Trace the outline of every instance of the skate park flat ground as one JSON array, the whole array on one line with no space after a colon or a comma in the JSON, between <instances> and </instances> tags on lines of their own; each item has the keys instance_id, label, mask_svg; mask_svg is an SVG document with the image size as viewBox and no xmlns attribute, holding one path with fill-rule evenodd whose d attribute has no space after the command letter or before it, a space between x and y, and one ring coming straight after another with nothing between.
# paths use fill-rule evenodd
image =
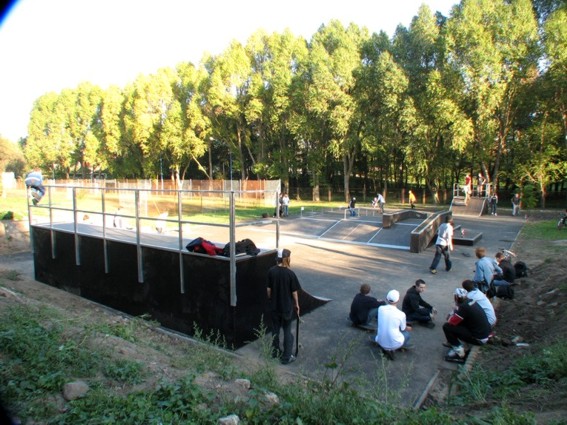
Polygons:
<instances>
[{"instance_id":1,"label":"skate park flat ground","mask_svg":"<svg viewBox=\"0 0 567 425\"><path fill-rule=\"evenodd\" d=\"M380 228L382 219L378 216L371 219L363 216L333 224L332 217L321 216L321 222L315 217L287 217L280 220L280 246L292 250L291 266L298 276L303 288L312 295L331 299L332 301L301 318L299 336L300 347L297 362L281 367L290 372L314 379L333 378L340 372L338 379L347 381L352 385L373 385L384 389L384 396L403 405L415 407L421 400L428 386L441 370L456 370L459 365L443 361L447 348L441 345L445 340L442 330L442 325L453 304L453 291L462 281L474 277L475 247L484 246L491 257L502 248L510 249L524 223L523 217L512 217L511 212L501 211L498 216L486 215L479 217L454 215L455 226L459 225L466 231L483 233L480 241L474 246L456 246L452 253L453 269L446 273L442 260L436 275L430 274L429 269L434 253L434 245L419 254L409 252L409 234L418 223L408 222L393 225L396 236L390 235ZM415 324L411 336L413 348L406 352L396 352L395 361L385 360L373 342L375 334L349 325L347 319L352 299L363 282L372 286L371 295L383 300L390 289L398 289L402 297L418 278L424 279L428 286L422 297L437 308L436 326L432 330ZM258 247L273 247L273 240L262 229L245 228L245 234L239 232L237 239L247 237L255 241ZM261 341L256 341L236 350L242 356L260 357ZM340 229L340 233L332 233L332 229ZM390 245L400 249L391 249ZM335 364L339 367L328 367Z\"/></svg>"}]
</instances>

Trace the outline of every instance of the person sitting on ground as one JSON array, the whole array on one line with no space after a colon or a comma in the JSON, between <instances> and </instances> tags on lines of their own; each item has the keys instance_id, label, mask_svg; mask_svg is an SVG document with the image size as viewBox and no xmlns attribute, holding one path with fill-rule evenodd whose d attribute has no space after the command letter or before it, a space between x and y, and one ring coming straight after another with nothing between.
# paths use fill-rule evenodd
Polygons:
<instances>
[{"instance_id":1,"label":"person sitting on ground","mask_svg":"<svg viewBox=\"0 0 567 425\"><path fill-rule=\"evenodd\" d=\"M502 274L497 274L492 282L494 286L509 286L513 284L516 276L515 268L514 267L509 260L508 261L502 252L498 252L495 256L497 262L502 271Z\"/></svg>"},{"instance_id":2,"label":"person sitting on ground","mask_svg":"<svg viewBox=\"0 0 567 425\"><path fill-rule=\"evenodd\" d=\"M446 356L445 359L449 361L458 361L465 358L465 349L463 343L468 343L476 345L482 345L487 343L491 332L491 328L485 313L479 304L475 301L467 298L467 291L462 288L456 288L454 292L454 297L456 308L453 312L449 314L447 321L443 326L443 330L447 341L447 345L451 347Z\"/></svg>"},{"instance_id":3,"label":"person sitting on ground","mask_svg":"<svg viewBox=\"0 0 567 425\"><path fill-rule=\"evenodd\" d=\"M475 254L478 259L475 264L475 271L473 279L476 285L483 293L487 292L496 274L502 274L502 269L498 265L495 260L486 256L486 249L483 247L479 247L475 249Z\"/></svg>"},{"instance_id":4,"label":"person sitting on ground","mask_svg":"<svg viewBox=\"0 0 567 425\"><path fill-rule=\"evenodd\" d=\"M410 334L411 326L406 324L406 314L397 308L400 296L398 290L390 290L386 297L387 304L378 309L378 322L377 333L375 340L389 358L393 361L393 351L403 348L409 348Z\"/></svg>"},{"instance_id":5,"label":"person sitting on ground","mask_svg":"<svg viewBox=\"0 0 567 425\"><path fill-rule=\"evenodd\" d=\"M467 292L467 298L475 301L479 304L484 311L488 321L491 327L495 326L497 319L496 315L495 310L492 304L485 294L475 287L475 283L471 280L465 280L462 282L462 286Z\"/></svg>"},{"instance_id":6,"label":"person sitting on ground","mask_svg":"<svg viewBox=\"0 0 567 425\"><path fill-rule=\"evenodd\" d=\"M366 326L376 324L377 319L378 309L381 306L386 305L386 302L369 295L371 288L369 284L364 283L360 287L360 292L356 294L352 302L349 317L353 324L357 326Z\"/></svg>"},{"instance_id":7,"label":"person sitting on ground","mask_svg":"<svg viewBox=\"0 0 567 425\"><path fill-rule=\"evenodd\" d=\"M421 294L425 291L426 287L425 281L421 279L417 279L414 285L408 289L404 297L402 305L402 310L406 315L406 321L411 322L417 321L420 324L432 329L435 325L432 320L434 316L437 312L435 308L421 298Z\"/></svg>"}]
</instances>

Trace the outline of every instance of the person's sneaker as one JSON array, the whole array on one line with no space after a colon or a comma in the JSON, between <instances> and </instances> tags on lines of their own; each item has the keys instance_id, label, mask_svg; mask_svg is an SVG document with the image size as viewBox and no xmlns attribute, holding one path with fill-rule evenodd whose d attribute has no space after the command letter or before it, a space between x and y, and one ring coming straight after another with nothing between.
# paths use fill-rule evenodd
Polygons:
<instances>
[{"instance_id":1,"label":"person's sneaker","mask_svg":"<svg viewBox=\"0 0 567 425\"><path fill-rule=\"evenodd\" d=\"M437 272L437 270L435 269L430 269L431 274L436 274Z\"/></svg>"},{"instance_id":2,"label":"person's sneaker","mask_svg":"<svg viewBox=\"0 0 567 425\"><path fill-rule=\"evenodd\" d=\"M465 356L465 351L463 346L453 346L449 351L447 354L447 357L454 358L458 358L463 359Z\"/></svg>"},{"instance_id":3,"label":"person's sneaker","mask_svg":"<svg viewBox=\"0 0 567 425\"><path fill-rule=\"evenodd\" d=\"M283 359L281 360L281 364L286 365L291 363L295 361L296 359L297 358L293 355L291 355L289 359L285 360Z\"/></svg>"},{"instance_id":4,"label":"person's sneaker","mask_svg":"<svg viewBox=\"0 0 567 425\"><path fill-rule=\"evenodd\" d=\"M33 200L32 198L32 202L34 206L37 206L38 202L38 200L34 198Z\"/></svg>"},{"instance_id":5,"label":"person's sneaker","mask_svg":"<svg viewBox=\"0 0 567 425\"><path fill-rule=\"evenodd\" d=\"M428 322L420 322L421 325L430 329L434 328L436 324L431 321L426 321Z\"/></svg>"},{"instance_id":6,"label":"person's sneaker","mask_svg":"<svg viewBox=\"0 0 567 425\"><path fill-rule=\"evenodd\" d=\"M394 361L394 351L392 350L385 350L383 349L382 351L383 353L389 360Z\"/></svg>"}]
</instances>

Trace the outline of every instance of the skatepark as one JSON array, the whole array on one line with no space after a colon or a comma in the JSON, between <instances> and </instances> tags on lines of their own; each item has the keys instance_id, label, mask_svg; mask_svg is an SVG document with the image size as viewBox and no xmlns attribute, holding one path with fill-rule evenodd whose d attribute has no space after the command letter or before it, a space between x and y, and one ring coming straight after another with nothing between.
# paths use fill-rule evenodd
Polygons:
<instances>
[{"instance_id":1,"label":"skatepark","mask_svg":"<svg viewBox=\"0 0 567 425\"><path fill-rule=\"evenodd\" d=\"M366 214L362 211L354 218L339 210L314 213L302 210L301 214L283 218L262 220L254 225L234 228L234 240L249 238L267 255L262 261L264 269L273 263L275 245L292 250L291 263L307 295L323 302L303 308L300 324L298 360L293 364L281 367L287 372L313 379L330 378L347 381L353 385L372 385L376 388L384 388L383 396L408 406L420 407L427 390L441 371L457 369L457 365L445 362L443 358L447 349L442 346L444 339L441 326L452 305L454 289L473 274L475 246L484 246L491 255L503 248L510 248L524 221L519 217L512 217L510 211L502 211L499 216L459 213L456 208L452 213L456 226L468 234L483 235L472 245L456 245L452 255L453 269L447 273L441 269L436 275L429 274L428 268L435 250L430 246L418 253L410 251L410 235L424 220L417 217L397 221L385 228L382 214ZM422 296L439 311L435 329L415 326L412 335L413 350L397 354L394 361L384 359L379 349L373 344L374 334L350 326L347 319L351 301L362 283L370 283L374 297L381 298L391 289L398 289L402 295L419 278L426 280L427 290ZM136 246L145 245L157 249L175 252L175 246L183 247L186 240L168 234L137 236L129 230L120 230L124 235L104 234L104 238L115 238ZM184 237L188 240L198 236L223 244L227 239L223 228L217 235L209 225L192 225ZM243 343L236 346L237 355L256 358L261 355L262 340L244 341L245 335L237 334ZM89 223L62 231L77 238L77 231L89 234ZM36 260L36 276L52 266ZM130 274L136 275L136 263L130 262ZM246 277L244 263L237 266L240 274ZM166 275L174 283L169 286L175 288L177 275ZM73 243L69 239L68 254L73 254ZM274 243L274 224L279 236ZM430 217L431 211L416 212ZM253 284L262 287L262 278ZM182 310L193 308L188 304L184 304ZM229 261L224 258L226 274ZM234 294L227 290L227 298ZM210 300L203 303L212 305ZM45 276L40 281L50 279Z\"/></svg>"}]
</instances>

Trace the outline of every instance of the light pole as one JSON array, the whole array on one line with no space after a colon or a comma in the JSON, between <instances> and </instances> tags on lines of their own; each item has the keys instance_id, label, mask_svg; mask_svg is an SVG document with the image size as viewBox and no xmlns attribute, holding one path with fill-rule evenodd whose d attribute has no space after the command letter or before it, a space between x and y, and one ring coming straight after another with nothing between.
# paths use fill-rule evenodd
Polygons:
<instances>
[{"instance_id":1,"label":"light pole","mask_svg":"<svg viewBox=\"0 0 567 425\"><path fill-rule=\"evenodd\" d=\"M163 171L162 161L162 157L160 157L160 167L161 183L161 190L165 189L164 188Z\"/></svg>"}]
</instances>

